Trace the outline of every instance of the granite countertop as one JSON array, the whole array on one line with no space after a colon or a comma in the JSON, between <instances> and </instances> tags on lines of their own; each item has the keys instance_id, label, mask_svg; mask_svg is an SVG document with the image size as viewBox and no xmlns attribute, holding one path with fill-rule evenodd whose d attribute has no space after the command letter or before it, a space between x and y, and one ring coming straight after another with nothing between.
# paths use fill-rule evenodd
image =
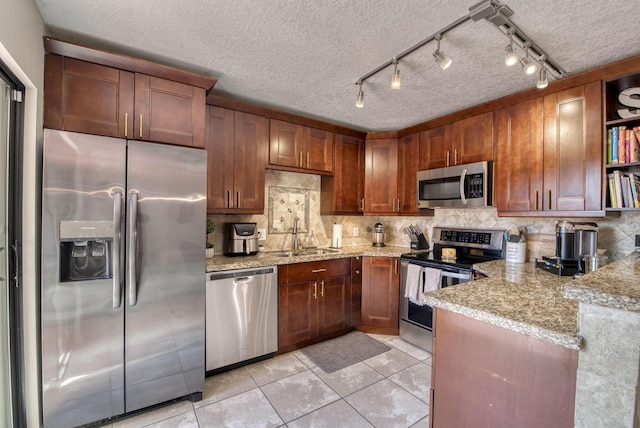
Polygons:
<instances>
[{"instance_id":1,"label":"granite countertop","mask_svg":"<svg viewBox=\"0 0 640 428\"><path fill-rule=\"evenodd\" d=\"M422 302L468 316L488 323L572 349L579 350L583 341L577 334L577 313L578 305L576 301L566 298L562 294L562 286L571 281L573 277L561 277L536 268L533 262L521 263L508 263L502 260L476 264L473 268L489 277L424 294Z\"/></svg>"},{"instance_id":2,"label":"granite countertop","mask_svg":"<svg viewBox=\"0 0 640 428\"><path fill-rule=\"evenodd\" d=\"M607 265L593 272L583 276L567 284L563 291L564 296L582 303L592 304L617 309L635 312L640 312L640 253L636 252L622 259Z\"/></svg>"},{"instance_id":3,"label":"granite countertop","mask_svg":"<svg viewBox=\"0 0 640 428\"><path fill-rule=\"evenodd\" d=\"M344 247L338 250L330 249L331 251L324 254L314 254L286 257L281 257L273 254L283 251L260 252L256 255L250 256L246 256L230 257L222 255L217 255L206 260L206 272L212 272L239 269L278 265L343 258L362 256L399 257L401 254L411 252L410 248L397 246L374 247L371 245L354 246Z\"/></svg>"}]
</instances>

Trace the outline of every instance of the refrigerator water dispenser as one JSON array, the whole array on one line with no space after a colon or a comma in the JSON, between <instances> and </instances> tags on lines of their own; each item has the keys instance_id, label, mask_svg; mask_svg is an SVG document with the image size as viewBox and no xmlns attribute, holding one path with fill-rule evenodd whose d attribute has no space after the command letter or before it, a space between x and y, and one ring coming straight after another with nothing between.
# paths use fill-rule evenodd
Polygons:
<instances>
[{"instance_id":1,"label":"refrigerator water dispenser","mask_svg":"<svg viewBox=\"0 0 640 428\"><path fill-rule=\"evenodd\" d=\"M96 280L101 279L108 279L112 277L112 240L113 228L111 222L78 222L62 221L60 227L60 282Z\"/></svg>"}]
</instances>

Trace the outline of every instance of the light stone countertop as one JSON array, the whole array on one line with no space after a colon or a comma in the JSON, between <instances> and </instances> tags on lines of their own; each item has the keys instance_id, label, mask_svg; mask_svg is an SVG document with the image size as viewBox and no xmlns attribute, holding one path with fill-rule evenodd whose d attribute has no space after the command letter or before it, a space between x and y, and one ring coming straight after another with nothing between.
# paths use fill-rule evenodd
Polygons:
<instances>
[{"instance_id":1,"label":"light stone countertop","mask_svg":"<svg viewBox=\"0 0 640 428\"><path fill-rule=\"evenodd\" d=\"M536 268L533 262L521 263L508 263L503 260L475 264L473 268L489 277L423 294L423 302L432 306L438 307L523 334L538 338L554 344L577 350L581 348L582 340L577 334L577 313L578 303L562 296L562 286L571 281L573 277L561 277Z\"/></svg>"},{"instance_id":2,"label":"light stone countertop","mask_svg":"<svg viewBox=\"0 0 640 428\"><path fill-rule=\"evenodd\" d=\"M635 252L627 257L604 266L567 284L563 291L564 296L582 303L586 303L611 308L634 312L640 312L640 253Z\"/></svg>"},{"instance_id":3,"label":"light stone countertop","mask_svg":"<svg viewBox=\"0 0 640 428\"><path fill-rule=\"evenodd\" d=\"M269 252L260 252L256 255L250 256L244 256L230 257L222 255L217 255L206 260L206 273L212 272L268 266L298 263L361 256L395 257L399 257L401 254L411 252L411 248L398 246L373 247L372 245L355 246L343 247L339 250L329 249L333 251L324 254L316 255L306 255L286 257L280 257L273 254L281 251Z\"/></svg>"}]
</instances>

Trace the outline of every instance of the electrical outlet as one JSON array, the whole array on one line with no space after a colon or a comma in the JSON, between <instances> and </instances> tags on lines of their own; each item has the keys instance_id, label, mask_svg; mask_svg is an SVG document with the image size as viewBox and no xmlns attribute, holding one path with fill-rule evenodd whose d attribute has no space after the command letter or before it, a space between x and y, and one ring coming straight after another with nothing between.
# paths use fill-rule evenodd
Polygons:
<instances>
[{"instance_id":1,"label":"electrical outlet","mask_svg":"<svg viewBox=\"0 0 640 428\"><path fill-rule=\"evenodd\" d=\"M266 239L266 229L258 229L258 240L261 241L265 241Z\"/></svg>"},{"instance_id":2,"label":"electrical outlet","mask_svg":"<svg viewBox=\"0 0 640 428\"><path fill-rule=\"evenodd\" d=\"M357 237L359 235L359 231L358 227L353 227L353 237Z\"/></svg>"}]
</instances>

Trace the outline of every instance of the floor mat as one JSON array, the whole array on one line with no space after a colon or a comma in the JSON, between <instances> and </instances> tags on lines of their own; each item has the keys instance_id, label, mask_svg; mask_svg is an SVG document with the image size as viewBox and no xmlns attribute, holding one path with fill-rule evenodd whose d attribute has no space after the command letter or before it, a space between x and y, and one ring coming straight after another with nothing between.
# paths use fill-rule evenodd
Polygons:
<instances>
[{"instance_id":1,"label":"floor mat","mask_svg":"<svg viewBox=\"0 0 640 428\"><path fill-rule=\"evenodd\" d=\"M354 331L340 337L313 345L301 349L299 350L326 373L331 373L364 360L385 352L391 349L388 345L384 344L362 332L358 331Z\"/></svg>"}]
</instances>

